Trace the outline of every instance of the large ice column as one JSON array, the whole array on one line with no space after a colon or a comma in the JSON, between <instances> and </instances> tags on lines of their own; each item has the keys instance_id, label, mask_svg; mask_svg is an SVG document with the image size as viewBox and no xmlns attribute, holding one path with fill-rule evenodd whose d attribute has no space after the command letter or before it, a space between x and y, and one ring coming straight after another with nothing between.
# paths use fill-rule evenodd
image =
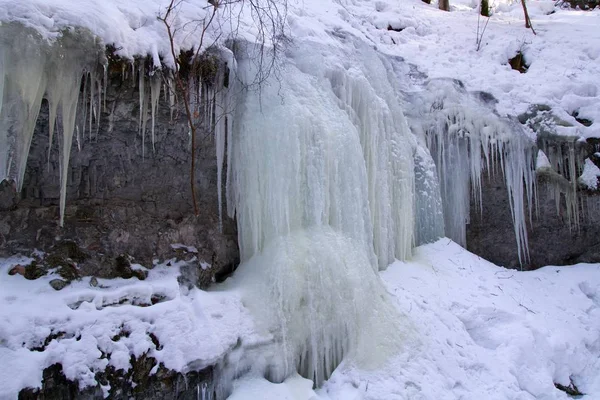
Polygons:
<instances>
[{"instance_id":1,"label":"large ice column","mask_svg":"<svg viewBox=\"0 0 600 400\"><path fill-rule=\"evenodd\" d=\"M4 61L4 71L3 76L5 84L3 100L0 115L0 179L15 179L19 192L22 187L26 164L30 146L41 104L42 98L46 90L47 78L48 47L40 36L18 24L5 24L0 27L0 46L2 50Z\"/></svg>"},{"instance_id":2,"label":"large ice column","mask_svg":"<svg viewBox=\"0 0 600 400\"><path fill-rule=\"evenodd\" d=\"M350 364L358 363L365 368L377 368L403 344L408 329L407 324L400 324L396 311L388 299L378 276L371 268L372 262L362 248L361 244L325 225L298 231L277 238L267 244L262 252L253 257L240 268L234 277L234 285L241 286L247 306L260 314L256 319L259 332L275 340L271 348L261 348L260 356L253 360L248 366L267 375L272 381L280 382L295 371L321 385L344 359ZM238 368L244 364L236 361L233 368Z\"/></svg>"},{"instance_id":3,"label":"large ice column","mask_svg":"<svg viewBox=\"0 0 600 400\"><path fill-rule=\"evenodd\" d=\"M215 86L217 91L215 97L215 110L216 118L214 126L216 155L217 161L217 179L218 195L219 227L222 231L223 205L223 172L225 165L226 143L228 143L227 136L233 129L233 112L235 108L235 89L239 89L238 85L233 81L237 70L237 63L232 52L224 48L221 52L221 58L223 61L220 65L217 72Z\"/></svg>"},{"instance_id":4,"label":"large ice column","mask_svg":"<svg viewBox=\"0 0 600 400\"><path fill-rule=\"evenodd\" d=\"M340 100L342 108L346 111L358 130L367 172L368 195L373 231L373 244L381 270L396 259L405 259L409 257L414 243L414 166L413 157L415 146L415 140L406 123L400 104L394 77L387 76L392 69L387 60L366 46L357 44L356 61L350 65L340 65L326 70L325 74L330 80L333 91Z\"/></svg>"},{"instance_id":5,"label":"large ice column","mask_svg":"<svg viewBox=\"0 0 600 400\"><path fill-rule=\"evenodd\" d=\"M346 113L341 110L335 95L314 77L304 74L292 65L287 64L285 80L268 84L259 91L247 91L243 103L238 105L232 139L231 172L232 191L228 195L234 203L238 224L241 259L246 260L263 249L268 242L279 236L312 226L331 226L360 243L366 253L372 255L372 230L368 199L366 170L357 129ZM238 59L238 75L242 82L252 81L254 72L252 61Z\"/></svg>"},{"instance_id":6,"label":"large ice column","mask_svg":"<svg viewBox=\"0 0 600 400\"><path fill-rule=\"evenodd\" d=\"M229 212L237 208L243 259L258 251L272 237L315 224L327 224L360 240L376 255L378 268L383 268L395 259L407 259L414 243L414 163L415 139L404 119L393 77L389 76L387 61L363 43L343 54L330 54L332 50L313 45L297 47L290 55L285 68L285 80L278 81L247 97L243 108L238 111L235 132L243 132L228 143L233 143L233 184L228 184ZM279 170L280 182L271 182L274 168ZM253 64L240 62L240 75ZM262 202L263 210L258 214L254 205ZM236 166L241 160L248 160L248 165ZM253 150L245 139L253 140ZM252 205L246 196L254 196Z\"/></svg>"},{"instance_id":7,"label":"large ice column","mask_svg":"<svg viewBox=\"0 0 600 400\"><path fill-rule=\"evenodd\" d=\"M61 135L60 152L60 226L63 224L69 161L72 142L77 120L77 112L82 76L88 71L94 71L102 57L103 49L92 35L87 32L78 30L66 31L53 42L46 41L34 31L17 24L5 24L0 27L0 51L4 67L0 69L5 87L3 91L3 100L0 104L0 179L12 179L16 181L18 191L22 188L28 156L42 100L45 96L49 103L50 144L56 124Z\"/></svg>"},{"instance_id":8,"label":"large ice column","mask_svg":"<svg viewBox=\"0 0 600 400\"><path fill-rule=\"evenodd\" d=\"M246 88L256 79L257 69L251 58L238 56L235 82L241 82L228 89L241 94L232 129L227 128L228 212L237 218L242 263L235 278L245 292L248 306L265 332L274 336L277 349L264 363L272 379L281 380L296 370L320 384L344 358L372 361L392 351L386 340L399 343L399 329L376 271L394 259L407 257L414 241L414 162L416 142L405 121L384 61L370 48L335 50L311 43L300 44L286 54L282 70L286 72L279 80L274 77L263 84L259 91ZM221 127L217 131L219 148L225 145ZM432 163L426 168L431 173Z\"/></svg>"}]
</instances>

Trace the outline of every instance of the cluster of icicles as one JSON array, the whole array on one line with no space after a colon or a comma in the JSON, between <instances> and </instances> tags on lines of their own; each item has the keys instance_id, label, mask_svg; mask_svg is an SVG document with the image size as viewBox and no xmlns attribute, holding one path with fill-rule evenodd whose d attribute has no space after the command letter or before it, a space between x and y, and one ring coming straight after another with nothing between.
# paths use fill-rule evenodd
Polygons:
<instances>
[{"instance_id":1,"label":"cluster of icicles","mask_svg":"<svg viewBox=\"0 0 600 400\"><path fill-rule=\"evenodd\" d=\"M557 216L561 212L562 200L564 199L568 226L570 230L579 229L581 215L589 216L594 214L593 208L597 208L597 202L595 196L578 196L578 178L584 167L582 162L586 157L581 147L576 146L577 137L554 138L550 140L542 136L538 141L540 148L536 165L536 170L541 179L545 183L544 187L555 203Z\"/></svg>"},{"instance_id":2,"label":"cluster of icicles","mask_svg":"<svg viewBox=\"0 0 600 400\"><path fill-rule=\"evenodd\" d=\"M15 181L17 192L22 191L28 156L43 100L47 100L49 116L49 138L48 153L49 169L52 150L58 147L60 175L60 226L63 226L69 164L73 143L80 150L88 140L90 146L100 130L102 113L106 111L106 98L108 79L108 64L105 53L105 47L90 32L78 29L65 31L53 41L48 41L31 29L15 23L0 25L0 178ZM172 72L162 73L159 66L148 68L144 61L122 64L122 79L132 79L139 89L139 133L142 143L141 150L142 156L146 156L146 136L149 129L152 150L155 150L155 127L159 99L162 92L169 105L172 119L176 108L176 91ZM189 99L195 118L214 129L223 130L224 122L215 120L222 112L216 109L216 104L223 103L209 83L203 81L201 77L193 77L189 83ZM58 136L58 146L53 145L54 136ZM108 131L112 129L110 117Z\"/></svg>"}]
</instances>

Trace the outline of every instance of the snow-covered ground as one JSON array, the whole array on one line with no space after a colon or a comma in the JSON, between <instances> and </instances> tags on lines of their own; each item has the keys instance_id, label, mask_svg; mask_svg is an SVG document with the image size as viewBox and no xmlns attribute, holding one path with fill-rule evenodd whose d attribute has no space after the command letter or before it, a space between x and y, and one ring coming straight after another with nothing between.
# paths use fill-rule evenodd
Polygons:
<instances>
[{"instance_id":1,"label":"snow-covered ground","mask_svg":"<svg viewBox=\"0 0 600 400\"><path fill-rule=\"evenodd\" d=\"M470 253L447 239L418 248L412 261L394 263L380 275L412 334L405 339L409 345L399 354L391 354L387 366L372 371L342 364L322 389L310 393L310 384L297 375L282 384L272 384L261 378L247 378L237 382L233 399L437 399L569 399L565 393L555 388L554 382L569 386L571 380L590 399L600 399L600 265L583 264L567 267L547 267L531 272L519 272L498 267Z\"/></svg>"},{"instance_id":2,"label":"snow-covered ground","mask_svg":"<svg viewBox=\"0 0 600 400\"><path fill-rule=\"evenodd\" d=\"M441 239L435 243L417 248L411 262L397 262L379 274L397 309L404 327L402 350L391 354L380 367L371 370L349 362L342 363L322 389L312 390L312 382L294 375L281 384L273 384L262 378L247 376L235 382L232 399L468 399L568 399L567 395L555 388L554 382L569 386L571 380L588 399L600 399L600 265L583 264L566 267L547 267L531 272L521 272L498 267L470 253L448 239ZM79 378L83 384L93 384L93 372L110 364L118 368L129 368L129 354L140 355L147 352L170 368L181 370L191 361L214 362L240 339L244 342L258 342L251 315L244 307L239 293L234 290L181 290L176 282L179 265L161 265L150 271L149 280L98 280L98 287L89 287L89 277L56 293L48 284L51 276L28 282L19 274L10 277L7 273L12 266L26 262L24 258L2 259L0 272L0 399L11 399L22 386L39 386L43 368L60 361L68 378ZM152 332L161 344L159 351L150 337ZM44 346L43 342L51 333L56 336ZM111 352L110 361L99 356ZM152 305L152 296L162 300ZM393 338L398 332L387 332Z\"/></svg>"}]
</instances>

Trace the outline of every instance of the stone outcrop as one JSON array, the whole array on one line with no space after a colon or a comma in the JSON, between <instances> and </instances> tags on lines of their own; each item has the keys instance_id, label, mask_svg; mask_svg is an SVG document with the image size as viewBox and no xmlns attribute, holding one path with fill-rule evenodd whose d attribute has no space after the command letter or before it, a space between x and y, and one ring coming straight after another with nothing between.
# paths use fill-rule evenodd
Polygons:
<instances>
[{"instance_id":1,"label":"stone outcrop","mask_svg":"<svg viewBox=\"0 0 600 400\"><path fill-rule=\"evenodd\" d=\"M532 210L532 217L527 226L530 256L529 261L521 266L516 251L516 242L510 210L508 193L501 172L494 176L485 176L482 188L482 211L471 206L471 221L467 228L467 248L472 252L497 264L512 268L534 269L547 265L568 265L581 262L600 263L600 193L585 187L578 182L586 158L600 165L598 139L578 140L577 128L552 114L550 108L543 105L536 105L519 117L519 121L537 134L537 147L547 153L551 166L536 170L538 201ZM567 199L577 199L569 205Z\"/></svg>"},{"instance_id":2,"label":"stone outcrop","mask_svg":"<svg viewBox=\"0 0 600 400\"><path fill-rule=\"evenodd\" d=\"M200 215L194 216L190 187L190 140L186 120L181 110L175 110L173 120L168 102L161 97L156 115L154 147L151 140L151 121L149 117L144 142L138 126L140 109L138 86L131 78L125 79L121 69L110 68L105 104L99 125L93 124L91 133L76 133L71 153L64 228L59 228L59 154L56 134L49 153L47 104L43 104L30 151L22 193L17 194L14 183L5 181L0 184L0 257L19 252L27 254L36 249L51 255L67 241L75 244L81 256L79 260L72 260L80 276L120 277L118 257L126 257L132 262L151 267L154 260L185 256L197 269L199 286L205 287L220 276L231 272L238 264L236 221L224 218L222 232L219 227L217 191L217 167L213 134L200 131L196 141L196 189ZM182 244L192 251L182 255L181 248L175 250L171 244Z\"/></svg>"},{"instance_id":3,"label":"stone outcrop","mask_svg":"<svg viewBox=\"0 0 600 400\"><path fill-rule=\"evenodd\" d=\"M185 400L209 399L213 397L212 380L213 371L211 367L198 371L193 371L183 374L172 371L160 366L156 367L156 360L143 354L138 360L133 356L131 360L132 368L126 372L122 370L115 371L113 367L109 367L103 372L96 374L97 386L81 389L77 382L69 381L64 375L60 364L55 364L43 370L43 379L40 388L35 389L29 388L21 390L18 397L19 400L52 400L56 399L67 400L139 399L148 400L176 399ZM105 395L103 388L111 387ZM156 372L151 374L152 368L156 368Z\"/></svg>"}]
</instances>

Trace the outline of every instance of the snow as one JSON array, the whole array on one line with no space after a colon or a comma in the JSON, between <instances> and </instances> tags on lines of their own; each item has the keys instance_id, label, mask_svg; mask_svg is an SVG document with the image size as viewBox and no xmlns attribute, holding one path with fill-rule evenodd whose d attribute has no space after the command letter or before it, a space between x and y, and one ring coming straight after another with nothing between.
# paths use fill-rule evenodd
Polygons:
<instances>
[{"instance_id":1,"label":"snow","mask_svg":"<svg viewBox=\"0 0 600 400\"><path fill-rule=\"evenodd\" d=\"M484 26L484 17L479 19L472 0L451 1L453 12L440 12L435 6L416 1L381 0L374 2L355 0L332 1L304 0L289 2L287 11L288 23L287 34L293 38L306 38L328 44L335 44L333 32L346 32L356 36L385 53L401 56L432 78L460 78L470 90L486 90L498 99L497 110L504 115L515 115L526 111L529 104L548 104L558 116L576 126L580 134L586 137L600 136L599 126L583 127L571 116L576 110L580 117L595 120L600 119L599 108L600 86L595 78L600 72L600 10L584 11L566 10L554 7L554 2L547 0L529 1L529 10L537 35L525 29L520 2L504 1L495 2L496 7L484 34L481 49L476 51L477 25ZM35 29L47 38L55 38L67 27L79 26L89 29L105 43L114 43L118 54L127 58L149 54L171 65L170 47L165 27L156 17L164 14L169 0L96 1L92 0L0 0L0 22L15 21ZM206 1L181 2L172 23L179 32L175 39L176 51L198 45L199 36L192 33L199 27L193 22L203 21L211 7ZM225 23L235 11L226 7L218 15L222 38L226 38L232 29L245 38L256 38L257 31L247 15L241 14L240 27ZM510 68L507 60L521 50L530 66L528 73L520 74ZM212 44L220 32L208 31L210 40L205 40L204 46ZM387 31L388 25L402 32Z\"/></svg>"},{"instance_id":2,"label":"snow","mask_svg":"<svg viewBox=\"0 0 600 400\"><path fill-rule=\"evenodd\" d=\"M547 170L552 168L549 160L545 153L541 150L539 150L538 153L536 160L536 171L538 171Z\"/></svg>"},{"instance_id":3,"label":"snow","mask_svg":"<svg viewBox=\"0 0 600 400\"><path fill-rule=\"evenodd\" d=\"M404 325L411 327L411 333L404 336L402 351L396 354L390 353L386 366L373 370L345 361L315 395L309 394L290 398L299 399L437 399L569 399L567 395L554 387L555 382L568 386L571 379L589 400L600 397L600 302L600 265L583 264L567 267L547 267L531 272L521 272L498 267L470 253L448 239L441 239L435 243L418 247L411 261L394 263L380 275L398 310ZM285 390L279 385L270 384L262 378L242 379L235 384L240 392L234 399L275 398ZM255 398L251 389L261 387L261 396ZM249 390L247 396L241 396L242 388Z\"/></svg>"},{"instance_id":4,"label":"snow","mask_svg":"<svg viewBox=\"0 0 600 400\"><path fill-rule=\"evenodd\" d=\"M18 256L0 260L0 400L14 398L22 387L40 387L43 368L61 362L66 378L79 381L80 387L95 385L94 373L111 365L118 369L130 369L130 355L138 357L146 353L168 368L184 372L189 368L202 368L216 363L237 343L238 337L253 331L253 325L248 312L242 305L240 297L233 292L206 292L195 289L189 291L180 289L177 279L180 264L169 261L153 268L145 281L117 279L110 280L98 278L96 288L89 285L90 278L82 278L60 291L56 291L48 284L56 275L45 276L31 282L18 274L11 276L7 272L15 265L27 265L32 259ZM151 332L158 340L161 348L157 348L150 337ZM52 333L54 338L44 347L44 342ZM110 353L110 360L101 355Z\"/></svg>"},{"instance_id":5,"label":"snow","mask_svg":"<svg viewBox=\"0 0 600 400\"><path fill-rule=\"evenodd\" d=\"M370 336L370 350L386 349L377 363L357 357L347 357L320 389L313 391L311 382L292 373L282 384L270 383L260 376L248 374L233 382L232 399L292 399L296 400L401 399L567 399L567 395L553 387L555 382L568 386L571 379L590 400L600 395L600 265L584 264L566 267L546 267L532 272L522 272L498 267L472 254L447 238L416 248L412 261L394 263L379 275L399 318L400 331L390 330L384 335ZM117 368L129 368L130 354L138 356L147 351L170 368L184 372L187 366L208 364L220 359L240 340L249 349L257 347L262 358L272 351L252 311L244 306L250 298L229 281L210 292L180 290L176 281L179 266L163 264L154 268L146 281L98 279L98 288L89 287L87 277L56 293L48 284L50 276L29 282L19 275L10 276L6 273L12 265L28 263L26 256L0 260L0 381L0 398L14 398L21 387L39 386L43 367L62 362L67 377L81 379L81 385L93 384L92 373L109 362ZM64 336L52 340L42 352L28 349L41 345L50 333L65 332ZM140 307L154 294L161 294L167 300L145 307ZM163 347L157 350L148 335L151 331ZM100 350L111 353L110 361L100 357ZM400 345L392 349L384 343L391 339ZM130 335L112 340L124 328ZM253 268L246 268L243 279L251 278ZM325 243L317 234L306 238ZM120 300L126 298L131 302L119 305ZM377 297L367 290L367 299ZM251 365L260 364L258 356Z\"/></svg>"},{"instance_id":6,"label":"snow","mask_svg":"<svg viewBox=\"0 0 600 400\"><path fill-rule=\"evenodd\" d=\"M536 35L524 28L520 3L499 2L477 50L478 23L483 24L471 1L453 3L452 13L444 13L420 1L303 0L289 3L286 33L294 42L286 51L282 78L277 76L259 92L248 92L234 119L208 120L216 126L219 189L226 162L228 212L238 218L242 264L233 279L209 292L178 287L179 264L163 263L150 270L148 280L102 280L93 288L85 278L58 292L48 285L53 275L32 282L6 273L12 266L30 261L19 256L0 261L0 398L14 398L21 387L39 387L43 368L60 361L67 377L85 386L95 384L94 373L110 365L128 369L130 356L147 353L177 372L224 362L223 376L231 380L247 369L251 372L233 382L232 398L349 399L567 399L553 384L574 382L591 399L600 397L600 265L548 267L532 272L509 271L486 262L446 238L412 250L412 246L434 240L445 232L462 244L470 197L477 201L482 171L500 161L508 186L520 258L527 259L526 212L535 194L533 138L521 135L510 120L534 104L547 104L556 116L574 126L558 128L576 138L600 137L600 13L555 9L552 1L528 1ZM62 209L81 78L90 105L83 101L84 124L101 111L102 75L80 59L65 58L60 49L72 26L86 29L125 58L150 55L154 64L173 65L166 28L156 17L163 14L168 0L0 0L0 31L9 32L21 22L50 58L4 34L0 53L1 111L17 105L21 136L0 135L0 175L22 177L41 97L50 99L51 120L61 123ZM261 33L242 9L238 26L227 19L236 11L225 6L203 44L194 33L213 6L202 1L181 3L171 23L176 30L175 51L227 39L233 31L252 41ZM140 94L140 133L144 139L148 115L154 120L161 86L138 71ZM537 168L560 167L564 175L575 177L574 141L569 148L569 164L546 149L537 157ZM254 83L252 59L237 59L222 49L241 82ZM525 74L512 70L507 60L521 51L530 67ZM581 180L590 186L600 171L586 159ZM577 197L566 192L568 219L578 221ZM229 92L219 90L217 106L229 110ZM488 107L465 95L485 90ZM295 366L323 387L313 391L311 382L293 373ZM453 98L446 86L461 87L454 79L462 81L461 97ZM590 128L577 123L574 115L594 121ZM406 106L421 103L428 109L408 111ZM160 349L151 341L150 332L160 341ZM267 371L280 384L266 381Z\"/></svg>"},{"instance_id":7,"label":"snow","mask_svg":"<svg viewBox=\"0 0 600 400\"><path fill-rule=\"evenodd\" d=\"M594 190L598 189L598 177L600 177L600 169L594 164L595 163L588 158L585 161L583 171L580 177L579 176L579 181L584 184L588 188Z\"/></svg>"}]
</instances>

